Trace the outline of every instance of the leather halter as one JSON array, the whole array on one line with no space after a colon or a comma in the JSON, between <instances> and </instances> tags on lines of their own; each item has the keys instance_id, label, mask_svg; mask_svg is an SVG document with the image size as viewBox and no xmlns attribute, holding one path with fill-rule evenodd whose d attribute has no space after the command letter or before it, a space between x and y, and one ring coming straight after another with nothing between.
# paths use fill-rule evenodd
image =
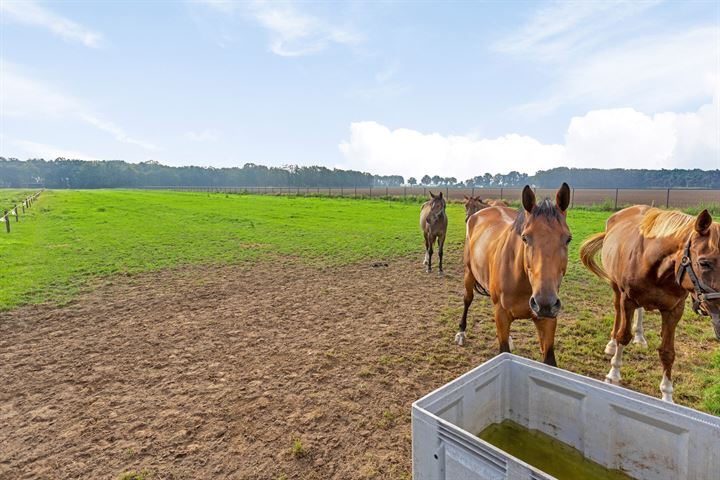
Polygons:
<instances>
[{"instance_id":1,"label":"leather halter","mask_svg":"<svg viewBox=\"0 0 720 480\"><path fill-rule=\"evenodd\" d=\"M694 271L690 254L691 239L688 239L681 260L680 266L676 274L676 281L680 286L682 283L682 277L686 271L691 280L694 288L693 301L693 310L697 313L699 313L701 306L711 300L720 299L720 293L705 284L700 277L698 277Z\"/></svg>"}]
</instances>

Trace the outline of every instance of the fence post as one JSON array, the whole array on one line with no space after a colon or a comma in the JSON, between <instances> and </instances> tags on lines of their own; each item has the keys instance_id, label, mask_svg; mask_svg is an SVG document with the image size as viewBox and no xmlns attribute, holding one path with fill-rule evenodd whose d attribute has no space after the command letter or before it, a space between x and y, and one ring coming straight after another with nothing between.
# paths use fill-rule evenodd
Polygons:
<instances>
[{"instance_id":1,"label":"fence post","mask_svg":"<svg viewBox=\"0 0 720 480\"><path fill-rule=\"evenodd\" d=\"M341 185L341 197L344 197L344 189Z\"/></svg>"},{"instance_id":2,"label":"fence post","mask_svg":"<svg viewBox=\"0 0 720 480\"><path fill-rule=\"evenodd\" d=\"M502 202L503 198L503 187L501 187L500 190L500 199Z\"/></svg>"},{"instance_id":3,"label":"fence post","mask_svg":"<svg viewBox=\"0 0 720 480\"><path fill-rule=\"evenodd\" d=\"M369 189L369 195L371 199L372 197L372 186L370 186Z\"/></svg>"},{"instance_id":4,"label":"fence post","mask_svg":"<svg viewBox=\"0 0 720 480\"><path fill-rule=\"evenodd\" d=\"M357 198L357 186L355 186L354 189L354 198Z\"/></svg>"},{"instance_id":5,"label":"fence post","mask_svg":"<svg viewBox=\"0 0 720 480\"><path fill-rule=\"evenodd\" d=\"M446 187L446 199L449 199L449 187Z\"/></svg>"},{"instance_id":6,"label":"fence post","mask_svg":"<svg viewBox=\"0 0 720 480\"><path fill-rule=\"evenodd\" d=\"M666 208L669 208L670 190L669 187L667 190L666 197Z\"/></svg>"},{"instance_id":7,"label":"fence post","mask_svg":"<svg viewBox=\"0 0 720 480\"><path fill-rule=\"evenodd\" d=\"M389 195L389 187L386 186L386 197L390 196Z\"/></svg>"},{"instance_id":8,"label":"fence post","mask_svg":"<svg viewBox=\"0 0 720 480\"><path fill-rule=\"evenodd\" d=\"M24 215L25 212L25 201L23 201L22 204L22 209Z\"/></svg>"},{"instance_id":9,"label":"fence post","mask_svg":"<svg viewBox=\"0 0 720 480\"><path fill-rule=\"evenodd\" d=\"M7 210L4 210L4 217L6 228L7 233L10 233L10 223Z\"/></svg>"},{"instance_id":10,"label":"fence post","mask_svg":"<svg viewBox=\"0 0 720 480\"><path fill-rule=\"evenodd\" d=\"M618 194L619 190L620 189L616 188L615 196L614 209L617 210L618 198Z\"/></svg>"},{"instance_id":11,"label":"fence post","mask_svg":"<svg viewBox=\"0 0 720 480\"><path fill-rule=\"evenodd\" d=\"M475 188L473 187L472 186L471 197L474 197L474 194Z\"/></svg>"},{"instance_id":12,"label":"fence post","mask_svg":"<svg viewBox=\"0 0 720 480\"><path fill-rule=\"evenodd\" d=\"M407 187L404 187L403 197L406 198L407 196Z\"/></svg>"},{"instance_id":13,"label":"fence post","mask_svg":"<svg viewBox=\"0 0 720 480\"><path fill-rule=\"evenodd\" d=\"M19 221L18 208L17 204L14 208L14 210L16 221L17 222Z\"/></svg>"},{"instance_id":14,"label":"fence post","mask_svg":"<svg viewBox=\"0 0 720 480\"><path fill-rule=\"evenodd\" d=\"M575 207L574 206L574 196L575 188L572 188L571 193L571 208Z\"/></svg>"},{"instance_id":15,"label":"fence post","mask_svg":"<svg viewBox=\"0 0 720 480\"><path fill-rule=\"evenodd\" d=\"M426 189L427 188L423 187L423 195L424 197L427 196Z\"/></svg>"}]
</instances>

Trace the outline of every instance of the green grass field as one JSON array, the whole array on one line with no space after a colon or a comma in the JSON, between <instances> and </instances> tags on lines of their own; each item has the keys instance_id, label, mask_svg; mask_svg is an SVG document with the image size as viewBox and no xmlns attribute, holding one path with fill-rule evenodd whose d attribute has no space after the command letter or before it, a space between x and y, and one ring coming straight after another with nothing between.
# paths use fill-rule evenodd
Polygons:
<instances>
[{"instance_id":1,"label":"green grass field","mask_svg":"<svg viewBox=\"0 0 720 480\"><path fill-rule=\"evenodd\" d=\"M421 238L418 225L419 204L394 201L142 191L99 190L95 191L45 191L18 224L13 223L11 234L0 233L0 254L2 258L0 281L0 310L8 310L26 304L67 301L99 277L148 271L190 263L235 263L253 259L289 257L317 265L335 266L360 261L378 261L413 253L422 256ZM607 340L613 317L610 288L591 275L578 262L578 247L587 236L603 229L610 212L571 209L567 219L574 236L568 270L562 289L564 326L558 333L562 347L557 350L560 365L580 373L599 368L599 363L588 367L587 358L597 358ZM712 337L709 320L697 317L688 310L677 334L698 348L683 354L681 380L676 387L676 396L685 404L720 414L720 350ZM623 377L646 387L648 391L656 391L659 381L656 348L660 341L657 315L649 313L646 333L651 349L633 355L640 363L625 362ZM464 212L461 204L449 204L448 248L461 249L465 231ZM442 315L448 329L454 329L463 306L457 304ZM27 192L0 190L0 202L20 198Z\"/></svg>"}]
</instances>

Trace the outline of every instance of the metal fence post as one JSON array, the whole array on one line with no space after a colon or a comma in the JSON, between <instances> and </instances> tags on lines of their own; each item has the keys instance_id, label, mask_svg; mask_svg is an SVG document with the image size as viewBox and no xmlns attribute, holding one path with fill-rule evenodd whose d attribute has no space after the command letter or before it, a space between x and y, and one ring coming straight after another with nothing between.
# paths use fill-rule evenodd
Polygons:
<instances>
[{"instance_id":1,"label":"metal fence post","mask_svg":"<svg viewBox=\"0 0 720 480\"><path fill-rule=\"evenodd\" d=\"M670 192L670 188L667 189L666 198L666 208L669 208Z\"/></svg>"},{"instance_id":2,"label":"metal fence post","mask_svg":"<svg viewBox=\"0 0 720 480\"><path fill-rule=\"evenodd\" d=\"M500 190L500 199L502 202L503 198L503 187L501 187Z\"/></svg>"},{"instance_id":3,"label":"metal fence post","mask_svg":"<svg viewBox=\"0 0 720 480\"><path fill-rule=\"evenodd\" d=\"M572 188L571 193L571 208L575 207L574 206L574 198L575 188Z\"/></svg>"},{"instance_id":4,"label":"metal fence post","mask_svg":"<svg viewBox=\"0 0 720 480\"><path fill-rule=\"evenodd\" d=\"M620 189L616 188L615 195L614 209L617 210L618 200L618 194L619 190Z\"/></svg>"}]
</instances>

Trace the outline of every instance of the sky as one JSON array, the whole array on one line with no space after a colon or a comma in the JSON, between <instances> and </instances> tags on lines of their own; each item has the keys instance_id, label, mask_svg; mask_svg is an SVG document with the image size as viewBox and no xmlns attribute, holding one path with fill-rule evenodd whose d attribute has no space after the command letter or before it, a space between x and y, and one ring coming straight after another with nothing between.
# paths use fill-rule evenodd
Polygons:
<instances>
[{"instance_id":1,"label":"sky","mask_svg":"<svg viewBox=\"0 0 720 480\"><path fill-rule=\"evenodd\" d=\"M561 166L607 168L720 168L720 1L424 2L100 1L0 1L0 156L20 158L122 159L131 162L154 160L167 165L240 166L249 163L268 165L315 165L407 176L438 175L462 180L486 173L526 172Z\"/></svg>"}]
</instances>

